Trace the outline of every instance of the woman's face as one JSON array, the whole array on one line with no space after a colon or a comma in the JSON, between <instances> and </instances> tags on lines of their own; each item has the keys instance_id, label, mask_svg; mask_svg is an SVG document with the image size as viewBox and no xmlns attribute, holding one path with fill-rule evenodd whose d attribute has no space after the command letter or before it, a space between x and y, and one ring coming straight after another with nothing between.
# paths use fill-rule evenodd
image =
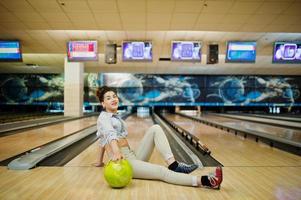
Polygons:
<instances>
[{"instance_id":1,"label":"woman's face","mask_svg":"<svg viewBox=\"0 0 301 200\"><path fill-rule=\"evenodd\" d=\"M119 100L116 94L112 91L109 91L104 94L104 99L102 103L103 108L108 112L112 112L113 113L117 112L118 107L119 103Z\"/></svg>"}]
</instances>

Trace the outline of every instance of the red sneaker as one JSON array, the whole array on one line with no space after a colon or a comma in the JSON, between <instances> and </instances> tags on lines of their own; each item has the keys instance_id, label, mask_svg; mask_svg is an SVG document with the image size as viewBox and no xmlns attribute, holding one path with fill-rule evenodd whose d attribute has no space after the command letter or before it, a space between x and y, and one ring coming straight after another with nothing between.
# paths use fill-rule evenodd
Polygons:
<instances>
[{"instance_id":1,"label":"red sneaker","mask_svg":"<svg viewBox=\"0 0 301 200\"><path fill-rule=\"evenodd\" d=\"M215 172L214 176L213 174L209 174L208 177L208 178L210 182L211 186L210 188L215 189L220 189L220 186L223 180L223 176L222 169L221 167L217 167L215 171Z\"/></svg>"}]
</instances>

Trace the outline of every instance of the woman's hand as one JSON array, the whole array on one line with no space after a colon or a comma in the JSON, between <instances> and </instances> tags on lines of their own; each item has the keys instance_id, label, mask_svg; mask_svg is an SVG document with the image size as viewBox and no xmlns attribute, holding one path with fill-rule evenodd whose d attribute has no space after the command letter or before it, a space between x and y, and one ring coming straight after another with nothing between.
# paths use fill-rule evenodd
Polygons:
<instances>
[{"instance_id":1,"label":"woman's hand","mask_svg":"<svg viewBox=\"0 0 301 200\"><path fill-rule=\"evenodd\" d=\"M123 156L121 152L118 145L117 140L113 140L110 142L110 146L112 150L113 155L112 156L111 160L114 161L120 160L124 157Z\"/></svg>"},{"instance_id":2,"label":"woman's hand","mask_svg":"<svg viewBox=\"0 0 301 200\"><path fill-rule=\"evenodd\" d=\"M103 162L101 163L93 163L93 166L96 167L104 167L105 164Z\"/></svg>"},{"instance_id":3,"label":"woman's hand","mask_svg":"<svg viewBox=\"0 0 301 200\"><path fill-rule=\"evenodd\" d=\"M99 157L97 162L92 164L93 166L98 167L103 167L104 166L103 157L104 159L105 148L101 146L100 145L99 152Z\"/></svg>"},{"instance_id":4,"label":"woman's hand","mask_svg":"<svg viewBox=\"0 0 301 200\"><path fill-rule=\"evenodd\" d=\"M113 152L112 161L117 161L123 159L123 156L120 151L118 151L114 153Z\"/></svg>"}]
</instances>

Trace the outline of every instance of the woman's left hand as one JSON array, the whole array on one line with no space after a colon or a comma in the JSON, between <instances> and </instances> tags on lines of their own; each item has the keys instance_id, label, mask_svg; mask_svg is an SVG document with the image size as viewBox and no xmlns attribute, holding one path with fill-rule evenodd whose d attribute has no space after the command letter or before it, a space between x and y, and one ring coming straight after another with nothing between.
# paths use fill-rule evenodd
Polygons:
<instances>
[{"instance_id":1,"label":"woman's left hand","mask_svg":"<svg viewBox=\"0 0 301 200\"><path fill-rule=\"evenodd\" d=\"M105 164L103 163L93 163L93 166L96 167L104 167Z\"/></svg>"},{"instance_id":2,"label":"woman's left hand","mask_svg":"<svg viewBox=\"0 0 301 200\"><path fill-rule=\"evenodd\" d=\"M123 156L121 152L118 151L114 153L112 157L112 161L117 161L123 159Z\"/></svg>"}]
</instances>

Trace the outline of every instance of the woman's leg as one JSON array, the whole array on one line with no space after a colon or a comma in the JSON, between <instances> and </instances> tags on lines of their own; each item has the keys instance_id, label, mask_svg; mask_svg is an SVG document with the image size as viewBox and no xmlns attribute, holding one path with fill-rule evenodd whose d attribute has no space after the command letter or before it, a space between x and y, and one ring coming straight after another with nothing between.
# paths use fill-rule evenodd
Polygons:
<instances>
[{"instance_id":1,"label":"woman's leg","mask_svg":"<svg viewBox=\"0 0 301 200\"><path fill-rule=\"evenodd\" d=\"M169 170L166 168L162 166L146 162L139 160L135 160L129 159L130 162L133 168L133 178L141 179L145 179L160 180L168 183L180 185L191 186L208 187L214 189L219 189L223 179L222 170L220 167L217 167L214 175L204 176L194 176L186 174L179 173Z\"/></svg>"},{"instance_id":2,"label":"woman's leg","mask_svg":"<svg viewBox=\"0 0 301 200\"><path fill-rule=\"evenodd\" d=\"M186 174L177 173L173 171L169 170L165 167L158 165L139 160L137 160L135 153L127 147L121 147L121 151L125 157L130 162L133 169L133 178L142 179L162 180L168 183L176 184L180 185L195 186L209 187L215 189L219 189L223 177L222 174L222 170L220 167L216 168L216 171L214 175L204 176L194 176Z\"/></svg>"},{"instance_id":3,"label":"woman's leg","mask_svg":"<svg viewBox=\"0 0 301 200\"><path fill-rule=\"evenodd\" d=\"M157 148L164 159L169 166L168 168L176 172L186 173L190 173L199 167L198 166L197 164L187 165L187 164L175 161L175 159L171 150L169 143L163 130L159 125L154 125L148 129L145 134L136 152L137 159L144 161L148 161L152 153L155 146Z\"/></svg>"},{"instance_id":4,"label":"woman's leg","mask_svg":"<svg viewBox=\"0 0 301 200\"><path fill-rule=\"evenodd\" d=\"M198 180L197 176L188 175L188 174L177 173L173 171L169 170L165 167L158 165L146 162L139 160L129 160L133 168L133 178L144 179L160 180L165 182L179 185L194 186L198 186Z\"/></svg>"},{"instance_id":5,"label":"woman's leg","mask_svg":"<svg viewBox=\"0 0 301 200\"><path fill-rule=\"evenodd\" d=\"M174 157L172 152L168 141L164 132L160 126L158 125L152 125L146 132L136 151L136 155L138 160L148 161L152 153L155 146L163 157L165 161L168 161L169 159Z\"/></svg>"}]
</instances>

